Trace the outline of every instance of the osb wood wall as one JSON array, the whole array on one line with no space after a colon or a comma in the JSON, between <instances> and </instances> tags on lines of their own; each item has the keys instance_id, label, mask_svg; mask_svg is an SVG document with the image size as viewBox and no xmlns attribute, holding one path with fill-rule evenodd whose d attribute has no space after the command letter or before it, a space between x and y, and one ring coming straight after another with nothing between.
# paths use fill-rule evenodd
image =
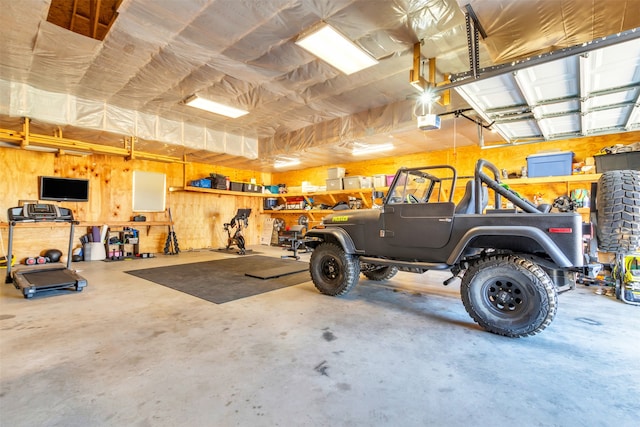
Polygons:
<instances>
[{"instance_id":1,"label":"osb wood wall","mask_svg":"<svg viewBox=\"0 0 640 427\"><path fill-rule=\"evenodd\" d=\"M274 182L285 183L289 186L300 186L303 181L308 181L313 185L324 185L327 178L327 169L333 167L345 167L346 176L371 176L377 174L393 175L399 167L414 167L444 164L453 165L457 170L459 177L472 176L476 162L481 157L493 163L500 169L505 169L510 173L520 173L522 167L527 165L527 156L545 151L570 151L574 153L574 162L581 162L599 152L604 147L620 143L626 145L640 140L640 131L602 136L597 136L508 147L482 149L478 146L462 147L455 150L447 150L428 152L416 155L390 157L344 164L338 164L295 171L275 173L272 176ZM522 195L532 200L535 194L542 194L545 201L551 202L557 197L566 193L566 184L526 185L520 185L515 189ZM455 203L461 198L467 179L459 179L454 197ZM588 184L573 184L574 188L589 188Z\"/></svg>"},{"instance_id":2,"label":"osb wood wall","mask_svg":"<svg viewBox=\"0 0 640 427\"><path fill-rule=\"evenodd\" d=\"M72 209L77 220L105 224L115 221L128 221L132 216L132 179L134 170L165 173L168 187L182 187L184 182L217 173L229 176L233 181L249 182L253 178L258 183L286 183L290 186L299 186L304 180L316 185L324 185L328 167L344 166L348 175L394 174L398 167L443 164L454 164L461 176L471 176L476 160L482 157L511 172L515 172L525 165L527 156L545 150L573 151L577 162L596 153L602 148L617 143L627 144L640 140L640 132L628 133L527 145L482 150L478 147L466 147L407 156L382 158L378 160L326 166L276 174L266 174L195 163L184 165L137 160L129 161L119 157L98 155L83 157L65 156L6 148L0 148L0 180L3 190L0 194L0 221L7 222L7 208L19 205L19 200L38 200L38 177L42 175L90 179L90 201L82 203L60 203L61 206ZM264 218L271 215L261 214L262 198L246 196L231 196L182 191L175 191L167 193L167 207L171 208L177 236L181 250L222 247L227 243L223 224L231 219L239 208L252 208L252 214L245 234L248 244L258 244ZM37 255L44 249L58 248L66 252L69 228L61 226L16 229L14 241L14 253L17 259ZM167 226L153 226L147 236L146 227L142 223L138 228L141 234L140 252L162 252L167 234ZM566 191L566 184L520 186L516 189L531 200L536 193L542 193L548 202ZM143 213L151 221L168 220L167 212ZM74 247L80 246L79 237L89 230L77 226L74 238ZM295 223L300 215L283 215L281 210L276 216L285 216L287 223ZM4 251L7 246L8 230L4 226L0 231L4 241ZM457 190L454 200L459 200L462 192ZM462 179L458 189L464 188Z\"/></svg>"},{"instance_id":3,"label":"osb wood wall","mask_svg":"<svg viewBox=\"0 0 640 427\"><path fill-rule=\"evenodd\" d=\"M7 209L19 205L20 200L38 200L38 176L54 176L90 179L90 196L88 202L58 203L63 207L71 209L76 220L107 225L111 222L129 221L134 214L132 210L132 187L133 171L166 173L167 187L183 188L185 170L187 180L208 176L210 172L222 173L240 181L267 180L271 178L252 172L192 163L185 165L138 160L128 161L121 157L97 155L83 157L63 156L48 153L2 148L0 152L0 179L4 188L0 195L0 221L7 223ZM262 224L261 215L262 199L255 197L239 197L181 191L167 192L167 207L171 209L178 242L181 250L223 247L226 243L226 234L222 226L232 218L238 208L251 208L253 212L245 236L249 244L258 244ZM20 260L28 256L34 256L49 248L58 248L66 254L69 232L68 226L54 226L43 228L15 228L13 250L16 259ZM152 226L147 236L147 227L142 223L135 226L140 232L140 252L163 252L168 230L168 226ZM141 212L150 221L169 220L166 212ZM74 247L80 247L80 237L88 232L88 228L78 226L75 231ZM8 229L4 226L0 231L4 240L3 251L7 250L8 238Z\"/></svg>"}]
</instances>

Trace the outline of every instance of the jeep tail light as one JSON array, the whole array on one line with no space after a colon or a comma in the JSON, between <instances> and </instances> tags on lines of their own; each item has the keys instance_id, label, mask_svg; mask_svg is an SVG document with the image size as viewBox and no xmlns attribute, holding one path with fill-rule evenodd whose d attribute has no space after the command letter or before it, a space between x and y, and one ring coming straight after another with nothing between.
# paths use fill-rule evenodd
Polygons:
<instances>
[{"instance_id":1,"label":"jeep tail light","mask_svg":"<svg viewBox=\"0 0 640 427\"><path fill-rule=\"evenodd\" d=\"M568 234L573 233L573 229L570 227L558 227L554 228L550 228L548 229L549 233Z\"/></svg>"}]
</instances>

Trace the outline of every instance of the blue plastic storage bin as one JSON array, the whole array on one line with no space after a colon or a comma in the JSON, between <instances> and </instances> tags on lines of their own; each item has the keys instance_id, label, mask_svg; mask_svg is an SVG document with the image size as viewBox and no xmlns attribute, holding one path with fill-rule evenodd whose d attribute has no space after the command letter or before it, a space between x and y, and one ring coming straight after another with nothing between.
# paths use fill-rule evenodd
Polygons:
<instances>
[{"instance_id":1,"label":"blue plastic storage bin","mask_svg":"<svg viewBox=\"0 0 640 427\"><path fill-rule=\"evenodd\" d=\"M543 153L527 156L527 176L530 177L563 176L572 174L572 164L574 153L572 152L556 152L552 153Z\"/></svg>"},{"instance_id":2,"label":"blue plastic storage bin","mask_svg":"<svg viewBox=\"0 0 640 427\"><path fill-rule=\"evenodd\" d=\"M211 188L212 184L211 180L207 178L202 178L204 179L193 180L189 182L190 187L191 186L203 188Z\"/></svg>"}]
</instances>

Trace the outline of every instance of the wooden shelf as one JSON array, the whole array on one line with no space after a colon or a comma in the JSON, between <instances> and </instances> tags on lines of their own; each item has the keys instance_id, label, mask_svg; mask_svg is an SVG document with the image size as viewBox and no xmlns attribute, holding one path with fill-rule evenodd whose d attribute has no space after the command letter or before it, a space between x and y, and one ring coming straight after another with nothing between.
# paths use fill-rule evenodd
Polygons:
<instances>
[{"instance_id":1,"label":"wooden shelf","mask_svg":"<svg viewBox=\"0 0 640 427\"><path fill-rule=\"evenodd\" d=\"M364 196L364 194L371 194L374 188L361 188L359 189L333 190L327 191L301 192L293 192L283 193L269 196L276 196L284 198L287 197L305 197L324 196L339 195L360 194Z\"/></svg>"},{"instance_id":2,"label":"wooden shelf","mask_svg":"<svg viewBox=\"0 0 640 427\"><path fill-rule=\"evenodd\" d=\"M172 222L168 220L164 221L106 221L102 222L92 221L80 221L79 224L81 226L98 226L107 225L113 227L136 226L168 226L172 224Z\"/></svg>"},{"instance_id":3,"label":"wooden shelf","mask_svg":"<svg viewBox=\"0 0 640 427\"><path fill-rule=\"evenodd\" d=\"M298 192L284 193L276 195L271 195L272 197L276 196L285 202L287 198L298 197L303 197L307 203L311 204L310 199L314 199L318 197L327 197L331 202L334 205L340 201L343 201L340 196L356 196L361 200L363 208L370 208L372 204L371 201L371 195L374 190L373 188L361 188L357 189L335 190L325 191L303 192ZM388 188L378 189L376 191L383 191ZM331 209L329 212L333 212Z\"/></svg>"},{"instance_id":4,"label":"wooden shelf","mask_svg":"<svg viewBox=\"0 0 640 427\"><path fill-rule=\"evenodd\" d=\"M21 222L16 222L15 227L34 228L39 228L62 227L69 227L70 222L66 221L41 221L37 222L29 221L19 221ZM9 228L9 222L0 222L0 228ZM78 225L78 222L76 220L75 225Z\"/></svg>"},{"instance_id":5,"label":"wooden shelf","mask_svg":"<svg viewBox=\"0 0 640 427\"><path fill-rule=\"evenodd\" d=\"M183 187L170 187L169 190L171 192L181 191L214 194L234 196L262 197L260 198L279 196L268 193L260 193L242 192L226 190L222 190L205 188L189 186Z\"/></svg>"},{"instance_id":6,"label":"wooden shelf","mask_svg":"<svg viewBox=\"0 0 640 427\"><path fill-rule=\"evenodd\" d=\"M316 214L314 213L323 214L327 214L337 212L330 209L313 209L309 210L299 209L281 209L279 210L265 210L264 213L279 214L277 213L290 214Z\"/></svg>"},{"instance_id":7,"label":"wooden shelf","mask_svg":"<svg viewBox=\"0 0 640 427\"><path fill-rule=\"evenodd\" d=\"M504 183L510 185L537 184L562 183L570 183L593 182L597 181L600 178L601 174L578 174L580 175L555 176L526 178L506 179L500 181Z\"/></svg>"},{"instance_id":8,"label":"wooden shelf","mask_svg":"<svg viewBox=\"0 0 640 427\"><path fill-rule=\"evenodd\" d=\"M530 178L506 179L501 181L509 186L532 185L542 188L546 185L555 184L564 184L564 191L566 195L570 194L572 188L576 188L580 184L589 184L595 182L600 178L601 174L578 174L574 175L560 176L538 177ZM589 222L590 208L579 208L575 211L581 214L584 221Z\"/></svg>"}]
</instances>

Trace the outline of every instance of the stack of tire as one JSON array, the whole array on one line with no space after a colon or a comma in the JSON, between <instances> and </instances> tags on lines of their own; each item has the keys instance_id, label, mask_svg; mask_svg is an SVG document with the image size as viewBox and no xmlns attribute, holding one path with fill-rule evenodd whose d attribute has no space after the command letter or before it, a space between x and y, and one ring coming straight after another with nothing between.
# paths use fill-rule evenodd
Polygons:
<instances>
[{"instance_id":1,"label":"stack of tire","mask_svg":"<svg viewBox=\"0 0 640 427\"><path fill-rule=\"evenodd\" d=\"M599 250L604 252L629 253L640 250L640 171L634 170L614 170L603 173L598 182L596 201L596 233Z\"/></svg>"}]
</instances>

